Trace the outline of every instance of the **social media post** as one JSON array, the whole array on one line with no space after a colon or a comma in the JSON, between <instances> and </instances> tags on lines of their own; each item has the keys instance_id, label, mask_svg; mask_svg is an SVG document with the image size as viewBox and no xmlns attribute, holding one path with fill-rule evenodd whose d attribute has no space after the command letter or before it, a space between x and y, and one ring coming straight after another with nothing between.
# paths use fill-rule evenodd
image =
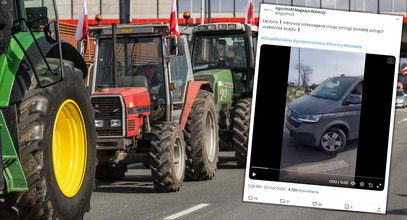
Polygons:
<instances>
[{"instance_id":1,"label":"social media post","mask_svg":"<svg viewBox=\"0 0 407 220\"><path fill-rule=\"evenodd\" d=\"M399 51L393 42L400 41L401 32L396 28L384 28L383 32L392 32L397 36L389 45L393 50L385 49L380 45L382 54L374 52L366 42L356 38L348 41L350 45L361 45L358 49L354 47L342 48L329 45L296 43L294 39L302 39L302 42L318 42L310 34L291 36L292 42L278 41L274 43L274 39L289 39L288 36L282 37L278 31L262 31L260 24L258 53L251 127L244 193L244 201L334 209L379 213L385 213L386 209L390 157L391 151L394 105L395 83ZM348 36L325 33L324 41L337 42ZM263 10L282 6L262 5L261 19L265 18ZM307 21L310 14L297 17L303 22ZM366 14L362 14L358 21L364 20ZM267 19L273 20L276 15L270 15ZM377 40L376 45L383 44Z\"/></svg>"}]
</instances>

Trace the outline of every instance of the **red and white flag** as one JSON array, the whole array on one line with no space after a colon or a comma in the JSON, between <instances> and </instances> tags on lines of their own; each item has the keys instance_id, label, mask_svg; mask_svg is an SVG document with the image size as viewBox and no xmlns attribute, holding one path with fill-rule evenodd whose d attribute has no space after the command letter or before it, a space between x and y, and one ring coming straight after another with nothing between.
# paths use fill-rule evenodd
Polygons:
<instances>
[{"instance_id":1,"label":"red and white flag","mask_svg":"<svg viewBox=\"0 0 407 220\"><path fill-rule=\"evenodd\" d=\"M180 34L178 26L177 9L177 7L176 0L172 0L172 6L170 18L170 28L171 34L177 36L175 37L180 37Z\"/></svg>"},{"instance_id":2,"label":"red and white flag","mask_svg":"<svg viewBox=\"0 0 407 220\"><path fill-rule=\"evenodd\" d=\"M248 24L254 25L255 23L254 24L253 8L253 0L247 0L246 12L245 19L245 23Z\"/></svg>"},{"instance_id":3,"label":"red and white flag","mask_svg":"<svg viewBox=\"0 0 407 220\"><path fill-rule=\"evenodd\" d=\"M80 17L79 17L76 31L75 38L76 41L80 41L86 39L87 37L88 32L89 28L88 23L88 17L86 4L86 0L83 0L82 11L81 9Z\"/></svg>"}]
</instances>

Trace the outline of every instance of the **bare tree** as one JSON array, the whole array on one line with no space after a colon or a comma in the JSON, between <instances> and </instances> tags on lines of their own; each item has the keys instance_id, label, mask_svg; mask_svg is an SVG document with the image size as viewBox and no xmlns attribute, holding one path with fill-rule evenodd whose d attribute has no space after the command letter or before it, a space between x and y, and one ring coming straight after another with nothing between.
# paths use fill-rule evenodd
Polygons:
<instances>
[{"instance_id":1,"label":"bare tree","mask_svg":"<svg viewBox=\"0 0 407 220\"><path fill-rule=\"evenodd\" d=\"M295 69L299 70L301 78L302 86L308 86L309 81L310 83L310 78L313 72L313 70L310 66L302 64L297 64L295 67Z\"/></svg>"}]
</instances>

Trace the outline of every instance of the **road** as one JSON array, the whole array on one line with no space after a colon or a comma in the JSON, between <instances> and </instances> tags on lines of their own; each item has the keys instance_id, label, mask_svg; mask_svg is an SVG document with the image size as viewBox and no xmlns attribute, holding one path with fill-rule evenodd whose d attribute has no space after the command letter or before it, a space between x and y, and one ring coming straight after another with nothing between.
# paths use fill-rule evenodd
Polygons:
<instances>
[{"instance_id":1,"label":"road","mask_svg":"<svg viewBox=\"0 0 407 220\"><path fill-rule=\"evenodd\" d=\"M222 152L217 176L212 181L196 182L185 182L180 192L159 194L154 191L148 170L141 165L137 165L128 172L126 177L123 181L99 185L97 190L92 195L90 212L85 215L85 219L205 219L284 219L299 219L303 220L326 219L332 220L349 219L375 220L388 219L407 219L407 110L402 109L396 111L393 147L387 215L361 213L286 206L248 203L242 203L242 194L244 174L244 170L236 168L232 152Z\"/></svg>"},{"instance_id":2,"label":"road","mask_svg":"<svg viewBox=\"0 0 407 220\"><path fill-rule=\"evenodd\" d=\"M333 155L322 152L316 147L305 146L296 141L285 132L284 133L280 168L283 170L280 173L280 180L290 182L303 182L304 179L307 179L313 183L319 183L323 184L328 183L328 180L336 177L337 174L346 176L348 178L341 178L344 180L353 181L356 168L357 144L357 140L353 140L348 142L344 150L336 155ZM325 174L317 178L314 174L315 173Z\"/></svg>"}]
</instances>

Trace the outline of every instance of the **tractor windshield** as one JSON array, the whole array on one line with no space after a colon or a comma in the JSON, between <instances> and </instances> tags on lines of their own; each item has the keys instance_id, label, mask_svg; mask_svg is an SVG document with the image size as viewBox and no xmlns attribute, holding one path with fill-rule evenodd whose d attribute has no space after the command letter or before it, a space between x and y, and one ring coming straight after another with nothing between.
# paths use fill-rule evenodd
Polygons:
<instances>
[{"instance_id":1,"label":"tractor windshield","mask_svg":"<svg viewBox=\"0 0 407 220\"><path fill-rule=\"evenodd\" d=\"M224 68L233 69L247 69L247 57L246 44L245 39L243 34L235 34L233 35L223 35L201 36L197 36L194 43L193 60L193 70L196 71L204 69Z\"/></svg>"},{"instance_id":2,"label":"tractor windshield","mask_svg":"<svg viewBox=\"0 0 407 220\"><path fill-rule=\"evenodd\" d=\"M112 47L112 38L101 38L99 44L98 50L95 88L97 89L101 87L101 86L110 88L117 87L147 87L152 98L161 99L165 99L164 86L163 55L161 43L161 38L157 37L122 37L117 39L116 51L116 61L117 73L116 77L113 70Z\"/></svg>"}]
</instances>

